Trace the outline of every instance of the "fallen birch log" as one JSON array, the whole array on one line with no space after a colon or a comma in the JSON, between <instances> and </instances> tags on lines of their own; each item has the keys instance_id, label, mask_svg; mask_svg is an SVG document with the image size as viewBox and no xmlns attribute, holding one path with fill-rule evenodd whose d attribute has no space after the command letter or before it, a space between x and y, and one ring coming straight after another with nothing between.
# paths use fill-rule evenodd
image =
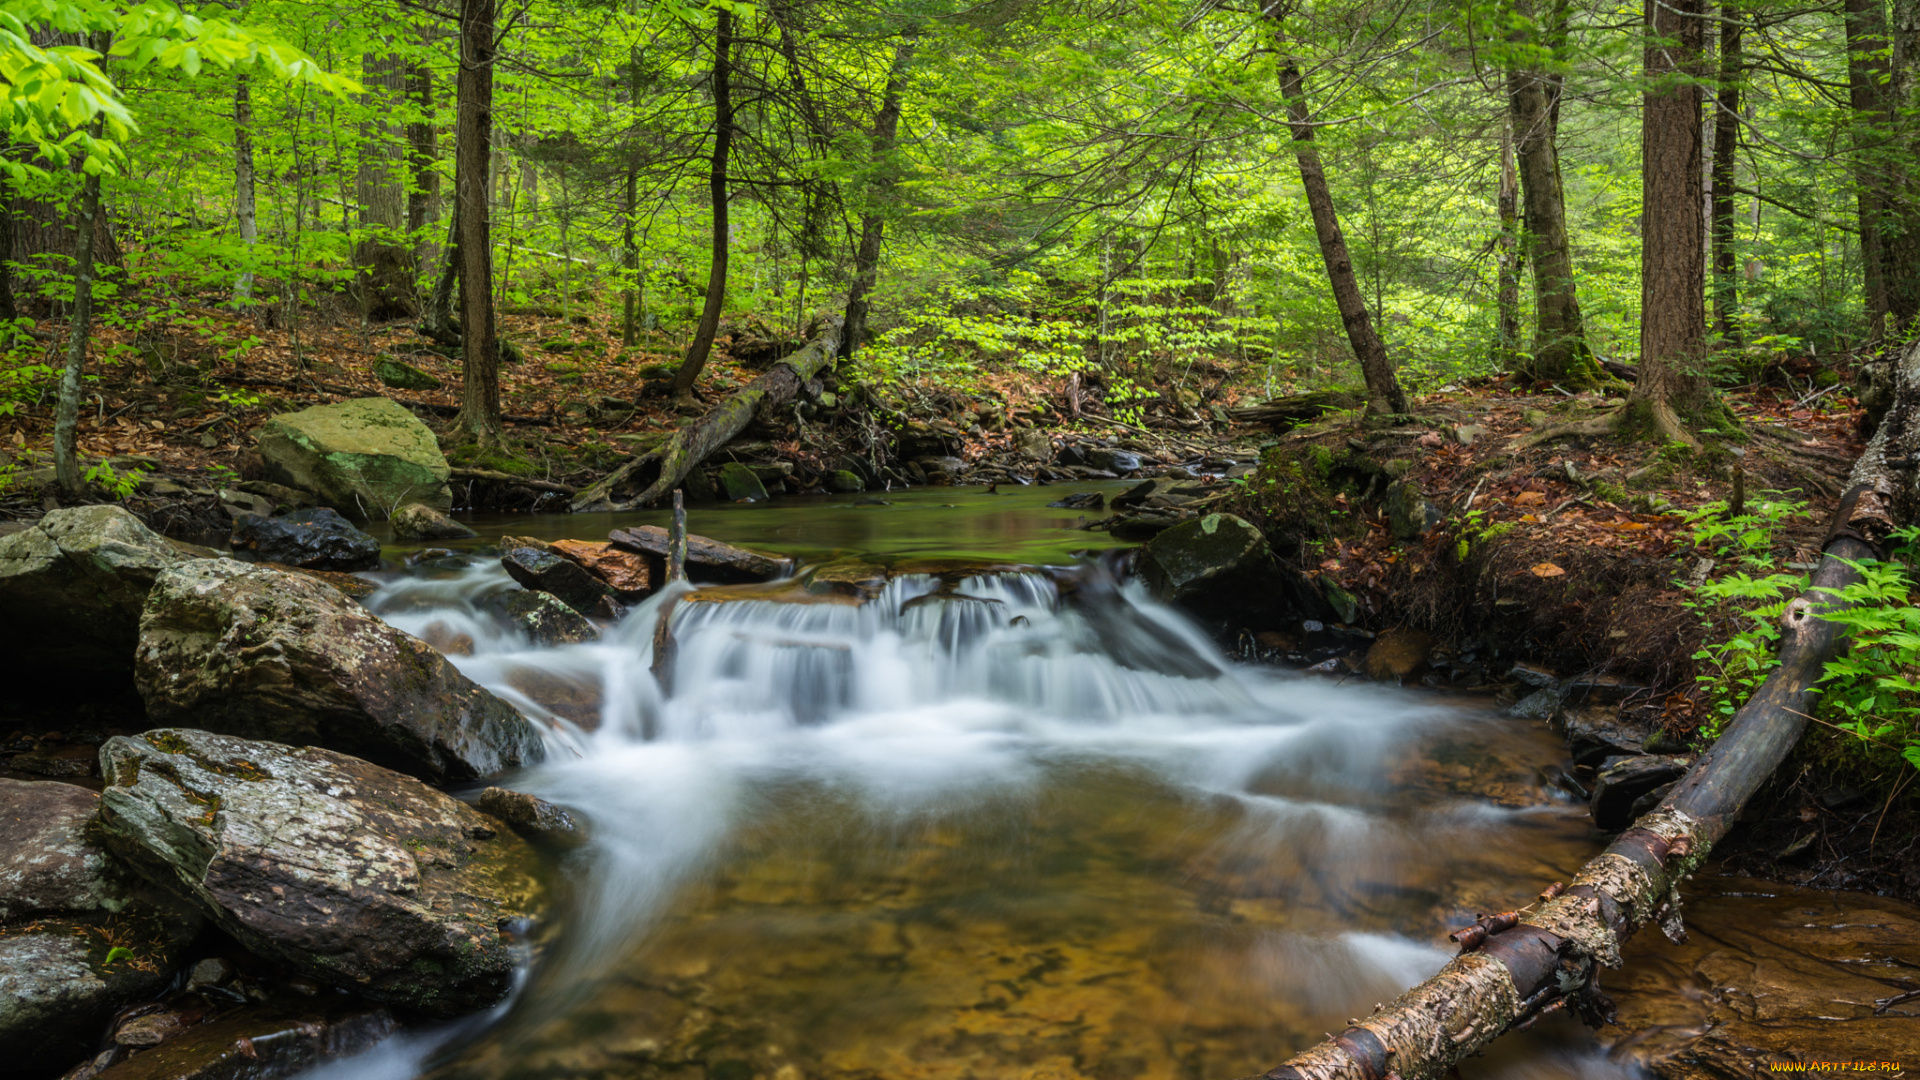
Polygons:
<instances>
[{"instance_id":1,"label":"fallen birch log","mask_svg":"<svg viewBox=\"0 0 1920 1080\"><path fill-rule=\"evenodd\" d=\"M1524 1028L1551 1011L1568 1008L1595 1026L1612 1019L1612 1005L1598 984L1600 970L1621 966L1619 945L1648 922L1656 922L1671 940L1685 940L1678 886L1727 832L1740 811L1797 743L1807 721L1813 687L1846 644L1844 628L1819 616L1840 606L1830 593L1860 580L1851 562L1877 558L1897 522L1912 520L1915 507L1913 456L1920 444L1920 342L1908 347L1897 367L1894 404L1855 466L1810 585L1782 612L1779 666L1741 708L1726 731L1660 804L1586 864L1563 891L1557 882L1527 909L1487 916L1451 935L1462 951L1433 977L1322 1043L1262 1074L1270 1080L1435 1080L1506 1032Z\"/></svg>"},{"instance_id":2,"label":"fallen birch log","mask_svg":"<svg viewBox=\"0 0 1920 1080\"><path fill-rule=\"evenodd\" d=\"M761 409L774 408L792 399L809 379L832 364L839 350L841 326L838 320L830 320L819 336L692 423L684 427L655 449L633 457L610 475L579 492L571 502L572 511L621 511L657 503L709 456L737 436Z\"/></svg>"}]
</instances>

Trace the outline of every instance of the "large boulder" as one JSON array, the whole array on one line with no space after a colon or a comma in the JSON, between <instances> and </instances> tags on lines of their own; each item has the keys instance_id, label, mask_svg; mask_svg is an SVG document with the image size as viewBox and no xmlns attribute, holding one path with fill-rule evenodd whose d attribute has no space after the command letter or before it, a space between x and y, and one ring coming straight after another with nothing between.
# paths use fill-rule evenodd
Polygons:
<instances>
[{"instance_id":1,"label":"large boulder","mask_svg":"<svg viewBox=\"0 0 1920 1080\"><path fill-rule=\"evenodd\" d=\"M387 398L366 398L314 407L273 417L259 430L258 445L270 480L316 493L326 504L363 518L383 518L405 503L420 502L442 510L451 507L450 469L432 432L405 408Z\"/></svg>"},{"instance_id":2,"label":"large boulder","mask_svg":"<svg viewBox=\"0 0 1920 1080\"><path fill-rule=\"evenodd\" d=\"M0 1061L24 1074L53 1073L85 1056L117 1008L163 991L202 921L192 907L124 872L85 833L100 804L97 793L70 784L0 779Z\"/></svg>"},{"instance_id":3,"label":"large boulder","mask_svg":"<svg viewBox=\"0 0 1920 1080\"><path fill-rule=\"evenodd\" d=\"M475 779L543 758L541 735L521 713L465 677L427 643L391 627L331 586L305 575L227 560L201 560L167 571L157 580L141 622L134 675L150 719L291 744L326 746L437 782Z\"/></svg>"},{"instance_id":4,"label":"large boulder","mask_svg":"<svg viewBox=\"0 0 1920 1080\"><path fill-rule=\"evenodd\" d=\"M110 849L151 880L179 894L252 952L285 963L322 982L433 1016L452 1016L494 1004L510 989L514 966L507 930L543 912L544 896L532 850L508 828L413 778L319 747L291 747L182 728L110 739L102 748L103 792L100 831Z\"/></svg>"},{"instance_id":5,"label":"large boulder","mask_svg":"<svg viewBox=\"0 0 1920 1080\"><path fill-rule=\"evenodd\" d=\"M288 512L271 518L251 513L236 516L230 541L231 548L248 551L261 560L304 569L335 571L353 571L377 568L381 546L376 539L354 527L347 519L330 508L316 507Z\"/></svg>"},{"instance_id":6,"label":"large boulder","mask_svg":"<svg viewBox=\"0 0 1920 1080\"><path fill-rule=\"evenodd\" d=\"M131 674L140 613L150 587L159 573L187 559L173 544L121 507L101 505L51 511L32 527L0 539L0 655L19 672L30 673L26 687L83 675L93 689L106 681L125 683ZM19 692L24 682L15 679L12 692Z\"/></svg>"},{"instance_id":7,"label":"large boulder","mask_svg":"<svg viewBox=\"0 0 1920 1080\"><path fill-rule=\"evenodd\" d=\"M1178 606L1217 633L1231 634L1246 629L1258 632L1295 624L1304 619L1331 620L1331 608L1302 574L1278 563L1260 530L1238 516L1216 513L1177 524L1158 533L1144 547L1136 567L1155 597Z\"/></svg>"}]
</instances>

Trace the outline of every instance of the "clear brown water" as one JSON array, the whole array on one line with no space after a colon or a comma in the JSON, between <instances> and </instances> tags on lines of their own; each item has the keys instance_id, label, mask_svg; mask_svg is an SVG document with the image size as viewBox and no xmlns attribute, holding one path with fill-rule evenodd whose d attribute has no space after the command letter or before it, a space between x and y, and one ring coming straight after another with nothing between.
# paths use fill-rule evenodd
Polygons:
<instances>
[{"instance_id":1,"label":"clear brown water","mask_svg":"<svg viewBox=\"0 0 1920 1080\"><path fill-rule=\"evenodd\" d=\"M556 721L555 760L512 781L587 814L596 839L563 867L573 895L522 992L485 1024L400 1038L372 1055L321 1071L326 1077L681 1077L704 1080L1237 1077L1262 1071L1439 967L1445 931L1482 911L1508 909L1594 852L1583 813L1543 783L1563 751L1543 726L1497 716L1489 704L1228 666L1174 614L1132 591L1093 611L1062 605L1050 581L1034 575L980 577L939 598L925 579L903 579L869 606L681 603L673 696L663 696L650 675L653 603L596 645L537 650L482 623L466 603L481 590L508 587L496 565L401 579L370 602L404 630L446 620L472 631L479 648L462 669ZM911 495L888 507L804 506L695 511L695 531L809 557L935 555L1052 563L1105 538L1059 528L1077 514L1039 509L1058 488L1003 497L952 489ZM1466 1068L1468 1077L1626 1077L1576 1025L1545 1024ZM598 538L615 520L518 517L477 523L489 532Z\"/></svg>"}]
</instances>

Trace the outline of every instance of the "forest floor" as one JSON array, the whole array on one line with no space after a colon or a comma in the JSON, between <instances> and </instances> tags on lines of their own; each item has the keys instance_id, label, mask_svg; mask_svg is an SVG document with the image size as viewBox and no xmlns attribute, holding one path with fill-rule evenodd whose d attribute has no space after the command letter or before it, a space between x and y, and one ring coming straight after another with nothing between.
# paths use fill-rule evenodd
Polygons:
<instances>
[{"instance_id":1,"label":"forest floor","mask_svg":"<svg viewBox=\"0 0 1920 1080\"><path fill-rule=\"evenodd\" d=\"M1352 622L1367 636L1409 630L1425 637L1426 660L1403 674L1411 681L1484 690L1520 658L1566 676L1612 679L1625 689L1623 709L1682 743L1696 739L1707 714L1700 685L1702 644L1731 637L1744 622L1738 609L1698 605L1682 582L1740 568L1697 543L1689 517L1743 493L1749 507L1771 499L1804 503L1804 514L1783 520L1760 557L1784 569L1811 565L1861 442L1855 405L1844 389L1759 385L1726 394L1743 432L1710 451L1549 433L1611 407L1622 391L1575 395L1493 379L1470 380L1415 399L1412 416L1386 426L1343 412L1285 432L1227 426L1224 411L1243 395L1223 372L1207 399L1161 387L1164 403L1119 420L1082 394L1077 379L981 374L969 390L850 389L844 374L831 381L845 401L816 422L760 432L770 451L816 477L892 423L939 423L953 455L981 468L1011 459L1020 434L1033 427L1060 438L1116 442L1173 462L1210 460L1208 447L1230 447L1241 457L1266 447L1260 470L1238 478L1225 503L1262 527L1294 566L1353 597ZM257 471L252 431L275 413L353 397L392 396L444 434L459 403L459 361L437 354L410 326L307 325L297 335L257 328L217 309L190 309L187 318L134 331L102 330L79 435L82 453L131 470L223 480ZM663 393L678 348L662 336L628 348L606 329L538 315L504 315L502 330L524 353L500 378L516 474L571 490L605 474L638 447L687 421ZM1849 752L1841 736L1817 727L1724 851L1741 870L1791 882L1920 896L1920 820L1904 773ZM11 447L15 468L0 496L0 516L34 517L48 505L52 396L43 392L0 413L0 446ZM779 353L757 334L724 331L699 388L708 404L755 378ZM410 365L426 377L414 389L393 389L374 374L383 357ZM1286 628L1271 628L1252 651L1278 660L1302 655ZM464 462L449 444L453 464L497 469L500 457ZM1332 664L1338 674L1358 666L1358 653Z\"/></svg>"}]
</instances>

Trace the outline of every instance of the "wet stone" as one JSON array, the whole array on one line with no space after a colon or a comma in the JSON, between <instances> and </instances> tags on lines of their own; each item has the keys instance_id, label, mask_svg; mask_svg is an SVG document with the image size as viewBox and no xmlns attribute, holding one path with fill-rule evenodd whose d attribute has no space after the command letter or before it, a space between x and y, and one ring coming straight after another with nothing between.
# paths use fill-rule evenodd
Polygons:
<instances>
[{"instance_id":1,"label":"wet stone","mask_svg":"<svg viewBox=\"0 0 1920 1080\"><path fill-rule=\"evenodd\" d=\"M1603 766L1597 774L1590 803L1590 809L1595 827L1605 832L1619 832L1634 821L1634 807L1643 796L1682 777L1691 763L1687 757L1677 756L1633 756Z\"/></svg>"},{"instance_id":2,"label":"wet stone","mask_svg":"<svg viewBox=\"0 0 1920 1080\"><path fill-rule=\"evenodd\" d=\"M552 595L577 612L584 614L591 612L609 587L578 564L551 551L536 550L528 547L516 547L506 552L501 560L510 577L525 589Z\"/></svg>"},{"instance_id":3,"label":"wet stone","mask_svg":"<svg viewBox=\"0 0 1920 1080\"><path fill-rule=\"evenodd\" d=\"M1104 504L1104 495L1099 492L1073 493L1047 504L1051 508L1097 510L1102 508Z\"/></svg>"},{"instance_id":4,"label":"wet stone","mask_svg":"<svg viewBox=\"0 0 1920 1080\"><path fill-rule=\"evenodd\" d=\"M543 846L566 850L579 847L587 841L587 832L573 814L564 808L530 794L490 786L482 792L475 804L480 811L501 820L531 842Z\"/></svg>"},{"instance_id":5,"label":"wet stone","mask_svg":"<svg viewBox=\"0 0 1920 1080\"><path fill-rule=\"evenodd\" d=\"M371 569L379 565L379 541L359 530L332 508L314 507L270 517L246 513L235 519L230 545L234 549L248 552L261 561L279 563L305 569L348 571Z\"/></svg>"},{"instance_id":6,"label":"wet stone","mask_svg":"<svg viewBox=\"0 0 1920 1080\"><path fill-rule=\"evenodd\" d=\"M484 597L475 605L507 623L537 645L552 647L577 644L599 640L599 631L587 618L552 595L521 589L496 592ZM472 644L469 638L466 651L471 652Z\"/></svg>"}]
</instances>

